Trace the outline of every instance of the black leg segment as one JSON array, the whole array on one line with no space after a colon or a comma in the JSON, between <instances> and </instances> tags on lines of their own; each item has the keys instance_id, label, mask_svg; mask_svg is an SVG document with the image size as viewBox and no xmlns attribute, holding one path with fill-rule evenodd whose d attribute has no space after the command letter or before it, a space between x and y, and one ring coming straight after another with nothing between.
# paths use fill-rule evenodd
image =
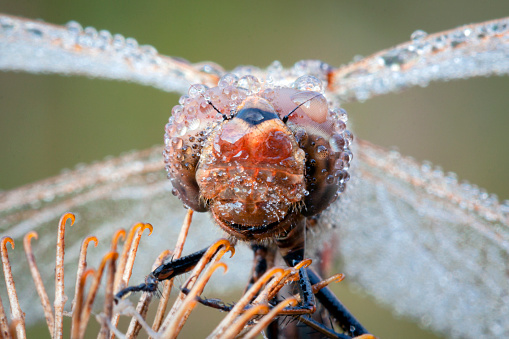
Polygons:
<instances>
[{"instance_id":1,"label":"black leg segment","mask_svg":"<svg viewBox=\"0 0 509 339\"><path fill-rule=\"evenodd\" d=\"M354 337L364 334L369 334L369 333L337 298L328 287L324 287L314 295L325 308L326 308L330 315L336 319L339 325L345 333ZM306 268L311 284L316 284L322 280L312 269Z\"/></svg>"},{"instance_id":2,"label":"black leg segment","mask_svg":"<svg viewBox=\"0 0 509 339\"><path fill-rule=\"evenodd\" d=\"M208 249L209 248L204 249L189 255L169 262L161 265L146 277L145 282L136 286L130 286L120 291L115 295L115 299L118 300L133 292L156 292L158 284L161 281L166 280L185 273L193 269Z\"/></svg>"}]
</instances>

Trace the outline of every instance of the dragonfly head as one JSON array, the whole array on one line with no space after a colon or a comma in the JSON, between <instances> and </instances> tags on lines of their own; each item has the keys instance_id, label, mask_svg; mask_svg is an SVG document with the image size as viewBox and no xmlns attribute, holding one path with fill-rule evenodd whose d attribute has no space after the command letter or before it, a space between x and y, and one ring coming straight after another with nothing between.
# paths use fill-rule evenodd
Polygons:
<instances>
[{"instance_id":1,"label":"dragonfly head","mask_svg":"<svg viewBox=\"0 0 509 339\"><path fill-rule=\"evenodd\" d=\"M202 94L180 98L181 104L173 108L173 115L166 127L164 154L169 177L174 187L174 191L187 206L198 211L210 210L218 225L234 237L244 240L263 240L289 229L297 220L318 214L330 205L345 187L351 155L349 148L351 136L346 129L344 112L334 108L320 92L292 87L276 87L261 89L254 93L234 85L224 86L211 88L200 88ZM190 90L190 95L200 91Z\"/></svg>"}]
</instances>

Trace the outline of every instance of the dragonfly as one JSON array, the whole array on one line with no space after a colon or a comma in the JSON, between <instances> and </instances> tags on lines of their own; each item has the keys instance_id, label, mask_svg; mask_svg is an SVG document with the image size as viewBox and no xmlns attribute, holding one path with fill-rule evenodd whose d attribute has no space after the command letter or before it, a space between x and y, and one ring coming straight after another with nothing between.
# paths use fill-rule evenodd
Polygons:
<instances>
[{"instance_id":1,"label":"dragonfly","mask_svg":"<svg viewBox=\"0 0 509 339\"><path fill-rule=\"evenodd\" d=\"M426 163L420 164L395 152L385 150L364 141L357 141L350 186L341 199L321 217L320 222L340 239L338 250L348 277L359 282L364 289L400 313L416 318L438 331L454 336L475 337L502 335L509 331L506 316L508 307L508 206L473 186L458 183L454 175L445 174ZM38 230L42 242L50 236L59 216L67 210L76 211L83 222L92 224L104 233L137 220L149 220L156 225L164 225L184 213L179 202L172 199L170 185L164 176L160 146L81 168L54 178L1 194L0 201L2 232L19 239L29 230ZM339 68L315 60L298 62L294 67L285 70L277 62L266 69L243 67L232 70L238 73L247 72L287 84L303 74L315 75L327 84L329 98L344 103L361 100L433 81L508 73L508 27L507 18L429 35L418 32L411 41ZM184 94L192 83L213 84L225 71L214 63L191 64L181 59L161 56L152 47L140 47L135 42L81 27L74 22L62 27L2 15L0 65L5 70L84 75L135 82ZM199 231L191 241L197 246L216 234L207 217L196 220ZM69 254L77 253L78 241L70 240ZM169 239L173 236L171 227L165 227L164 238ZM84 235L78 229L72 236L78 238Z\"/></svg>"}]
</instances>

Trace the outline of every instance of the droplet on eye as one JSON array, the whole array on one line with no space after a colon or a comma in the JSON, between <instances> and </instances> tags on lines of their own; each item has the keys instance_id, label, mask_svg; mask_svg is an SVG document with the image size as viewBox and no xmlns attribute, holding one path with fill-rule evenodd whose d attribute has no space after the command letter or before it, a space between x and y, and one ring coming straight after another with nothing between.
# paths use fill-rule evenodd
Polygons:
<instances>
[{"instance_id":1,"label":"droplet on eye","mask_svg":"<svg viewBox=\"0 0 509 339\"><path fill-rule=\"evenodd\" d=\"M323 85L321 81L317 78L313 76L305 75L300 77L294 82L293 87L302 91L306 91L323 92Z\"/></svg>"},{"instance_id":2,"label":"droplet on eye","mask_svg":"<svg viewBox=\"0 0 509 339\"><path fill-rule=\"evenodd\" d=\"M227 74L226 74L219 80L218 85L219 88L224 89L230 86L235 86L237 83L239 79L238 78L235 74L229 73Z\"/></svg>"},{"instance_id":3,"label":"droplet on eye","mask_svg":"<svg viewBox=\"0 0 509 339\"><path fill-rule=\"evenodd\" d=\"M343 150L346 144L346 142L342 135L337 133L334 133L330 139L329 142L333 151L335 152L339 152Z\"/></svg>"},{"instance_id":4,"label":"droplet on eye","mask_svg":"<svg viewBox=\"0 0 509 339\"><path fill-rule=\"evenodd\" d=\"M195 84L191 86L188 91L188 94L190 98L196 98L204 95L205 92L207 88L202 84Z\"/></svg>"},{"instance_id":5,"label":"droplet on eye","mask_svg":"<svg viewBox=\"0 0 509 339\"><path fill-rule=\"evenodd\" d=\"M258 79L254 76L250 75L246 75L239 79L238 84L237 82L237 87L242 88L246 90L248 95L252 95L257 93L261 90L261 85Z\"/></svg>"},{"instance_id":6,"label":"droplet on eye","mask_svg":"<svg viewBox=\"0 0 509 339\"><path fill-rule=\"evenodd\" d=\"M258 161L268 160L273 161L279 161L287 158L291 156L292 149L292 145L286 134L280 131L273 131L267 134L267 138L260 143L259 148L255 152Z\"/></svg>"},{"instance_id":7,"label":"droplet on eye","mask_svg":"<svg viewBox=\"0 0 509 339\"><path fill-rule=\"evenodd\" d=\"M328 108L327 101L324 96L319 93L310 91L301 91L303 92L298 92L292 95L290 98L299 108L301 110L310 118L315 122L322 123L326 121L328 114Z\"/></svg>"}]
</instances>

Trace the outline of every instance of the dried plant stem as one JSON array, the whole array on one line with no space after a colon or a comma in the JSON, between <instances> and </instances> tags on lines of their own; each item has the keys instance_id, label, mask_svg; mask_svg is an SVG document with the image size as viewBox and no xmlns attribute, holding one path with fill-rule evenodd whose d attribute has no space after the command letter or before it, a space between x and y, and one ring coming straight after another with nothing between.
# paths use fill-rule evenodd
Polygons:
<instances>
[{"instance_id":1,"label":"dried plant stem","mask_svg":"<svg viewBox=\"0 0 509 339\"><path fill-rule=\"evenodd\" d=\"M83 240L80 250L80 254L78 262L78 266L77 270L75 288L75 294L71 306L71 310L74 311L77 299L77 295L80 291L81 278L87 266L86 257L89 243L92 241L94 242L94 247L97 247L98 243L97 237L93 236L89 236Z\"/></svg>"},{"instance_id":2,"label":"dried plant stem","mask_svg":"<svg viewBox=\"0 0 509 339\"><path fill-rule=\"evenodd\" d=\"M59 222L57 241L56 266L55 269L55 292L54 309L55 313L54 322L53 338L63 338L63 321L64 307L68 297L65 296L64 279L64 262L65 242L64 238L65 234L65 225L67 220L71 219L71 227L75 220L75 216L71 213L66 213L61 218Z\"/></svg>"},{"instance_id":3,"label":"dried plant stem","mask_svg":"<svg viewBox=\"0 0 509 339\"><path fill-rule=\"evenodd\" d=\"M236 320L225 332L221 337L223 339L233 338L241 332L244 328L248 321L249 321L254 317L260 314L265 314L269 312L269 308L267 305L259 304L260 305L255 305L247 310L240 316Z\"/></svg>"},{"instance_id":4,"label":"dried plant stem","mask_svg":"<svg viewBox=\"0 0 509 339\"><path fill-rule=\"evenodd\" d=\"M9 261L7 247L7 243L11 243L11 248L14 249L14 240L10 237L2 237L0 241L0 246L3 268L6 285L10 304L11 312L11 319L12 323L15 327L16 331L16 335L18 339L26 338L25 327L24 314L20 307L19 302L17 295L14 281L12 273L11 266Z\"/></svg>"},{"instance_id":5,"label":"dried plant stem","mask_svg":"<svg viewBox=\"0 0 509 339\"><path fill-rule=\"evenodd\" d=\"M225 239L221 239L209 247L192 272L190 277L186 283L186 286L188 289L192 289L196 280L207 264L211 262L212 259L217 262L226 252L230 251L233 256L234 250L229 241ZM169 333L173 330L168 327L173 323L174 316L178 311L182 304L186 296L182 291L178 297L169 313L166 318L162 326L160 331L164 337L168 337L167 333ZM188 313L185 318L187 320Z\"/></svg>"},{"instance_id":6,"label":"dried plant stem","mask_svg":"<svg viewBox=\"0 0 509 339\"><path fill-rule=\"evenodd\" d=\"M115 308L120 314L128 316L135 317L136 319L141 325L145 330L149 336L156 338L160 338L160 336L155 332L150 327L139 313L135 309L129 301L125 300L121 300ZM122 334L110 323L110 328L115 335L119 337L127 337Z\"/></svg>"},{"instance_id":7,"label":"dried plant stem","mask_svg":"<svg viewBox=\"0 0 509 339\"><path fill-rule=\"evenodd\" d=\"M24 247L31 274L35 284L37 292L41 301L41 304L43 308L47 325L50 332L51 337L53 337L54 321L53 311L50 302L49 298L46 291L38 268L35 259L32 249L31 242L32 237L36 239L39 237L35 231L31 231L25 235L24 240Z\"/></svg>"},{"instance_id":8,"label":"dried plant stem","mask_svg":"<svg viewBox=\"0 0 509 339\"><path fill-rule=\"evenodd\" d=\"M171 291L173 284L173 279L163 282L163 291L162 296L159 302L155 318L152 327L153 330L157 332L161 326L170 296ZM180 231L178 239L173 252L173 259L177 259L181 256L191 223L192 222L193 210L188 209L187 213Z\"/></svg>"},{"instance_id":9,"label":"dried plant stem","mask_svg":"<svg viewBox=\"0 0 509 339\"><path fill-rule=\"evenodd\" d=\"M137 223L131 228L127 236L127 238L124 244L122 252L117 262L117 270L115 278L114 286L115 292L126 286L121 286L129 254L134 237L138 229L145 225L142 223Z\"/></svg>"},{"instance_id":10,"label":"dried plant stem","mask_svg":"<svg viewBox=\"0 0 509 339\"><path fill-rule=\"evenodd\" d=\"M109 260L105 290L104 306L103 310L104 316L105 321L101 323L101 329L99 333L98 338L107 338L110 336L110 332L109 327L107 323L111 322L113 311L114 299L113 288L116 270L115 260ZM116 243L119 237L114 237L113 243L115 244L112 248L116 249ZM115 251L111 253L116 253ZM118 258L118 252L117 255Z\"/></svg>"},{"instance_id":11,"label":"dried plant stem","mask_svg":"<svg viewBox=\"0 0 509 339\"><path fill-rule=\"evenodd\" d=\"M86 283L86 279L90 276L92 276L96 273L94 269L88 269L81 274L79 283L77 287L77 292L75 295L75 307L74 307L72 316L71 337L73 339L78 339L80 336L80 326L81 316L83 308L83 303L84 291Z\"/></svg>"},{"instance_id":12,"label":"dried plant stem","mask_svg":"<svg viewBox=\"0 0 509 339\"><path fill-rule=\"evenodd\" d=\"M146 317L149 307L150 303L152 300L152 294L145 292L141 296L136 308L136 312L140 315L142 319L146 319ZM130 322L128 329L126 333L126 337L133 338L137 337L142 326L141 325L137 318L133 317Z\"/></svg>"},{"instance_id":13,"label":"dried plant stem","mask_svg":"<svg viewBox=\"0 0 509 339\"><path fill-rule=\"evenodd\" d=\"M216 262L213 264L208 266L207 268L196 282L182 302L180 306L171 319L171 323L168 325L167 330L163 334L163 338L176 338L187 320L190 314L197 304L197 297L201 294L212 275L219 267L222 267L226 273L227 268L226 264L220 262ZM217 256L217 255L222 256L222 254L218 252L213 261Z\"/></svg>"},{"instance_id":14,"label":"dried plant stem","mask_svg":"<svg viewBox=\"0 0 509 339\"><path fill-rule=\"evenodd\" d=\"M142 235L145 229L149 229L149 236L152 232L153 228L151 224L138 223L131 228L128 234L122 253L118 262L113 291L116 293L123 288L127 287L128 282L130 278L139 243ZM118 325L119 317L118 312L114 312L112 318L111 323L114 328ZM109 338L113 339L115 335L111 334Z\"/></svg>"},{"instance_id":15,"label":"dried plant stem","mask_svg":"<svg viewBox=\"0 0 509 339\"><path fill-rule=\"evenodd\" d=\"M341 282L344 278L345 277L344 274L336 274L316 284L312 285L312 290L314 295L315 294L320 290L325 287L326 287L330 284L336 282Z\"/></svg>"},{"instance_id":16,"label":"dried plant stem","mask_svg":"<svg viewBox=\"0 0 509 339\"><path fill-rule=\"evenodd\" d=\"M12 338L11 334L10 334L8 321L6 316L1 297L0 298L0 332L1 338L8 339Z\"/></svg>"},{"instance_id":17,"label":"dried plant stem","mask_svg":"<svg viewBox=\"0 0 509 339\"><path fill-rule=\"evenodd\" d=\"M261 291L252 291L257 293L256 299L251 304L261 304L266 303L274 298L284 285L296 275L296 271L292 268L284 269L284 272L280 275L273 277Z\"/></svg>"},{"instance_id":18,"label":"dried plant stem","mask_svg":"<svg viewBox=\"0 0 509 339\"><path fill-rule=\"evenodd\" d=\"M257 324L250 329L248 333L243 336L244 339L250 339L255 337L275 319L280 313L283 309L289 306L294 306L298 304L297 300L294 298L290 298L284 300L277 305L268 313L260 319L258 320Z\"/></svg>"},{"instance_id":19,"label":"dried plant stem","mask_svg":"<svg viewBox=\"0 0 509 339\"><path fill-rule=\"evenodd\" d=\"M115 283L117 276L121 277L123 272L117 273L119 271L116 264L116 261L110 261L107 282L105 291L105 295L104 306L101 324L101 329L98 338L107 338L114 335L109 333L111 328L110 326L113 314ZM123 229L118 229L115 233L112 239L110 248L110 252L117 252L118 245L119 239L125 240L126 236L126 231ZM122 269L126 268L125 267L126 260L123 261L124 264ZM125 257L127 258L127 254Z\"/></svg>"},{"instance_id":20,"label":"dried plant stem","mask_svg":"<svg viewBox=\"0 0 509 339\"><path fill-rule=\"evenodd\" d=\"M263 285L265 285L267 282L276 277L284 274L285 270L279 267L275 267L268 271L254 283L251 287L242 297L236 304L232 310L228 314L214 330L210 336L212 338L218 338L222 336L225 331L244 310L245 308L256 295Z\"/></svg>"},{"instance_id":21,"label":"dried plant stem","mask_svg":"<svg viewBox=\"0 0 509 339\"><path fill-rule=\"evenodd\" d=\"M118 243L121 237L124 241L126 236L126 232L124 229L120 229L116 231L112 239L111 244L110 250L113 252L117 252L118 244Z\"/></svg>"},{"instance_id":22,"label":"dried plant stem","mask_svg":"<svg viewBox=\"0 0 509 339\"><path fill-rule=\"evenodd\" d=\"M95 273L94 280L93 280L82 311L80 317L80 325L79 338L83 338L84 336L92 308L92 305L95 299L105 267L108 261L115 261L118 257L118 253L114 252L109 252L104 256L98 269Z\"/></svg>"}]
</instances>

